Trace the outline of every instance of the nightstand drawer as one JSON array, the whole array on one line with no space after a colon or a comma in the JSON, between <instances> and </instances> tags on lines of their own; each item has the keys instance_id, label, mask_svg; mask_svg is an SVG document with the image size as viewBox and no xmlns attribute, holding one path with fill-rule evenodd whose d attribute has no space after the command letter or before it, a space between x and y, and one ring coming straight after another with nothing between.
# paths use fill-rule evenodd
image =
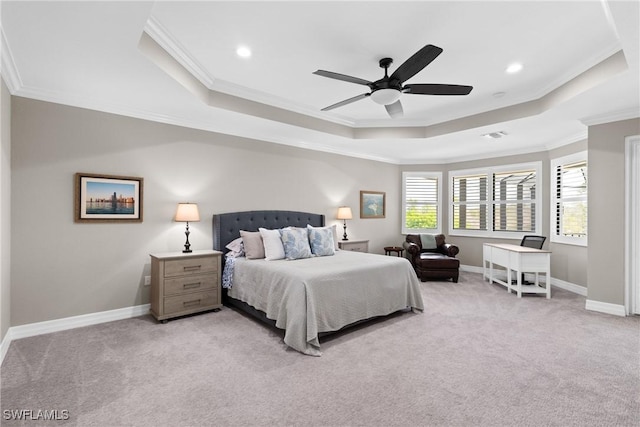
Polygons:
<instances>
[{"instance_id":1,"label":"nightstand drawer","mask_svg":"<svg viewBox=\"0 0 640 427\"><path fill-rule=\"evenodd\" d=\"M348 244L350 245L345 245L344 250L362 252L367 252L367 245L365 244Z\"/></svg>"},{"instance_id":2,"label":"nightstand drawer","mask_svg":"<svg viewBox=\"0 0 640 427\"><path fill-rule=\"evenodd\" d=\"M217 286L218 280L217 274L208 274L206 275L200 275L186 276L169 279L166 279L164 283L164 294L167 295L181 294L182 293L202 290L213 289Z\"/></svg>"},{"instance_id":3,"label":"nightstand drawer","mask_svg":"<svg viewBox=\"0 0 640 427\"><path fill-rule=\"evenodd\" d=\"M183 259L169 260L165 261L164 266L164 276L167 277L179 276L189 274L195 274L216 272L218 267L217 266L218 262L217 258L208 256L210 257L187 258Z\"/></svg>"},{"instance_id":4,"label":"nightstand drawer","mask_svg":"<svg viewBox=\"0 0 640 427\"><path fill-rule=\"evenodd\" d=\"M361 252L368 252L368 240L355 240L351 241L339 241L339 248L343 250Z\"/></svg>"},{"instance_id":5,"label":"nightstand drawer","mask_svg":"<svg viewBox=\"0 0 640 427\"><path fill-rule=\"evenodd\" d=\"M218 298L218 291L209 291L207 292L202 292L192 293L170 297L166 297L164 300L164 311L165 315L182 312L199 311L210 306L213 308L217 307L219 303Z\"/></svg>"}]
</instances>

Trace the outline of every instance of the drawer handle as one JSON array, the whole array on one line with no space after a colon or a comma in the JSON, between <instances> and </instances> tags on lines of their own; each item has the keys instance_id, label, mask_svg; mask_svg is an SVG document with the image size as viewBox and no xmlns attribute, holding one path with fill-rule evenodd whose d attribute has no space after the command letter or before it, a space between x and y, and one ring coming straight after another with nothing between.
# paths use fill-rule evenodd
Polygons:
<instances>
[{"instance_id":1,"label":"drawer handle","mask_svg":"<svg viewBox=\"0 0 640 427\"><path fill-rule=\"evenodd\" d=\"M192 306L196 306L200 305L201 301L202 300L198 299L196 300L183 302L183 306L186 307Z\"/></svg>"},{"instance_id":2,"label":"drawer handle","mask_svg":"<svg viewBox=\"0 0 640 427\"><path fill-rule=\"evenodd\" d=\"M192 289L200 287L202 282L196 282L194 283L188 283L183 285L183 289Z\"/></svg>"},{"instance_id":3,"label":"drawer handle","mask_svg":"<svg viewBox=\"0 0 640 427\"><path fill-rule=\"evenodd\" d=\"M199 270L201 269L201 265L198 265L194 266L187 266L183 267L184 271L188 271Z\"/></svg>"}]
</instances>

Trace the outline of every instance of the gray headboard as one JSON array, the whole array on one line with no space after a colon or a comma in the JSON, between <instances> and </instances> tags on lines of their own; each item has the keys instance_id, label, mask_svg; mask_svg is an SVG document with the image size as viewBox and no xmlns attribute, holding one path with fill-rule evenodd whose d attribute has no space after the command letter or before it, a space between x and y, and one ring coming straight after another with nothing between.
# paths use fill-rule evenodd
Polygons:
<instances>
[{"instance_id":1,"label":"gray headboard","mask_svg":"<svg viewBox=\"0 0 640 427\"><path fill-rule=\"evenodd\" d=\"M258 211L250 211L226 213L213 215L213 249L221 251L225 253L229 251L224 247L232 241L240 236L240 230L251 231L257 231L259 227L270 229L279 229L287 226L300 227L306 227L307 224L318 227L325 225L325 216L320 214L316 214L304 212L273 210L262 210Z\"/></svg>"}]
</instances>

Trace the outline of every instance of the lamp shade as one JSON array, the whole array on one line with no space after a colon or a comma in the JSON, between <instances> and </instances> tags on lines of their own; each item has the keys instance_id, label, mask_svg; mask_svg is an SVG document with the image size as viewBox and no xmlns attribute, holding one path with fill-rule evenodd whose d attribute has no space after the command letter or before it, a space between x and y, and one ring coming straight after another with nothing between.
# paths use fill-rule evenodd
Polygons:
<instances>
[{"instance_id":1,"label":"lamp shade","mask_svg":"<svg viewBox=\"0 0 640 427\"><path fill-rule=\"evenodd\" d=\"M196 222L200 221L200 218L197 204L193 203L179 203L175 217L175 222Z\"/></svg>"},{"instance_id":2,"label":"lamp shade","mask_svg":"<svg viewBox=\"0 0 640 427\"><path fill-rule=\"evenodd\" d=\"M337 219L341 219L344 220L348 219L352 219L352 212L350 207L343 206L338 208Z\"/></svg>"}]
</instances>

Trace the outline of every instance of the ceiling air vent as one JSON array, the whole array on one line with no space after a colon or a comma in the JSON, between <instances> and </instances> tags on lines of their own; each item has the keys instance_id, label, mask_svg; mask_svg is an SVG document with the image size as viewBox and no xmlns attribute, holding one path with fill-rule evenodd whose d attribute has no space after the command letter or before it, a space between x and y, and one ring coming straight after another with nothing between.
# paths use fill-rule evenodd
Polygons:
<instances>
[{"instance_id":1,"label":"ceiling air vent","mask_svg":"<svg viewBox=\"0 0 640 427\"><path fill-rule=\"evenodd\" d=\"M497 139L502 138L502 137L507 135L507 133L503 131L496 131L498 132L493 132L481 135L484 137L490 139Z\"/></svg>"}]
</instances>

